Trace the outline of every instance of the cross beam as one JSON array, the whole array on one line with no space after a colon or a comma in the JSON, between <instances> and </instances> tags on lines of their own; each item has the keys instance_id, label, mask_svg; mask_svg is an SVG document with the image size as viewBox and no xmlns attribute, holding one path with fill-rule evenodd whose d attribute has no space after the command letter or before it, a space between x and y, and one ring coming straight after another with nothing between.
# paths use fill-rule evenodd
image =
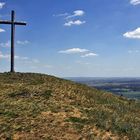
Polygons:
<instances>
[{"instance_id":1,"label":"cross beam","mask_svg":"<svg viewBox=\"0 0 140 140\"><path fill-rule=\"evenodd\" d=\"M15 25L26 25L26 22L21 22L15 21L15 13L12 9L11 16L11 21L3 20L4 21L0 20L0 24L7 24L11 25L11 68L10 72L15 72L14 67L14 48L15 34Z\"/></svg>"}]
</instances>

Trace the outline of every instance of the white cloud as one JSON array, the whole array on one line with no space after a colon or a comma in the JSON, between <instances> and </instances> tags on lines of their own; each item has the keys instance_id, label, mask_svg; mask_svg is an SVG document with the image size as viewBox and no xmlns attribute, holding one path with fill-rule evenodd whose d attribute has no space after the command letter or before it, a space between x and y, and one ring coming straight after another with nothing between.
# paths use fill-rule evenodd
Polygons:
<instances>
[{"instance_id":1,"label":"white cloud","mask_svg":"<svg viewBox=\"0 0 140 140\"><path fill-rule=\"evenodd\" d=\"M0 32L5 32L5 30L0 28Z\"/></svg>"},{"instance_id":2,"label":"white cloud","mask_svg":"<svg viewBox=\"0 0 140 140\"><path fill-rule=\"evenodd\" d=\"M61 14L54 15L52 16L59 17L68 16L70 14L66 13Z\"/></svg>"},{"instance_id":3,"label":"white cloud","mask_svg":"<svg viewBox=\"0 0 140 140\"><path fill-rule=\"evenodd\" d=\"M2 9L5 4L4 2L0 2L0 9Z\"/></svg>"},{"instance_id":4,"label":"white cloud","mask_svg":"<svg viewBox=\"0 0 140 140\"><path fill-rule=\"evenodd\" d=\"M72 21L72 20L67 22L63 25L65 26L69 26L69 27L73 25L78 25L76 26L81 25L87 22L85 21L78 20Z\"/></svg>"},{"instance_id":5,"label":"white cloud","mask_svg":"<svg viewBox=\"0 0 140 140\"><path fill-rule=\"evenodd\" d=\"M11 43L12 42L8 41L4 43L0 43L0 47L2 47L6 48L10 47Z\"/></svg>"},{"instance_id":6,"label":"white cloud","mask_svg":"<svg viewBox=\"0 0 140 140\"><path fill-rule=\"evenodd\" d=\"M136 39L140 39L140 27L132 31L127 32L124 34L123 35L124 37L129 38Z\"/></svg>"},{"instance_id":7,"label":"white cloud","mask_svg":"<svg viewBox=\"0 0 140 140\"><path fill-rule=\"evenodd\" d=\"M83 55L80 57L86 58L84 57L89 57L98 56L98 54L92 53L88 53Z\"/></svg>"},{"instance_id":8,"label":"white cloud","mask_svg":"<svg viewBox=\"0 0 140 140\"><path fill-rule=\"evenodd\" d=\"M86 13L82 10L76 10L75 12L74 10L74 15L77 16L82 16Z\"/></svg>"},{"instance_id":9,"label":"white cloud","mask_svg":"<svg viewBox=\"0 0 140 140\"><path fill-rule=\"evenodd\" d=\"M10 55L9 54L5 54L5 56L0 50L0 59L10 58Z\"/></svg>"},{"instance_id":10,"label":"white cloud","mask_svg":"<svg viewBox=\"0 0 140 140\"><path fill-rule=\"evenodd\" d=\"M10 55L9 54L5 54L5 55L1 53L3 52L0 52L0 59L9 59L10 57Z\"/></svg>"},{"instance_id":11,"label":"white cloud","mask_svg":"<svg viewBox=\"0 0 140 140\"><path fill-rule=\"evenodd\" d=\"M26 57L15 56L15 59L20 60L28 60L30 58Z\"/></svg>"},{"instance_id":12,"label":"white cloud","mask_svg":"<svg viewBox=\"0 0 140 140\"><path fill-rule=\"evenodd\" d=\"M0 47L7 48L9 48L11 46L11 42L9 41L8 41L4 43L0 43ZM26 40L24 41L17 41L16 43L19 45L25 45L29 43L30 42Z\"/></svg>"},{"instance_id":13,"label":"white cloud","mask_svg":"<svg viewBox=\"0 0 140 140\"><path fill-rule=\"evenodd\" d=\"M80 53L88 52L90 50L77 48L73 48L71 49L70 49L59 51L59 53L69 54L73 54Z\"/></svg>"},{"instance_id":14,"label":"white cloud","mask_svg":"<svg viewBox=\"0 0 140 140\"><path fill-rule=\"evenodd\" d=\"M91 51L86 49L76 48L70 48L72 49L62 50L57 53L70 54L81 54L81 57L83 58L90 57L94 57L99 55L95 53L94 53ZM77 61L77 63L79 62L81 61Z\"/></svg>"},{"instance_id":15,"label":"white cloud","mask_svg":"<svg viewBox=\"0 0 140 140\"><path fill-rule=\"evenodd\" d=\"M30 43L29 42L28 40L22 41L19 40L18 39L17 44L21 45L25 45Z\"/></svg>"},{"instance_id":16,"label":"white cloud","mask_svg":"<svg viewBox=\"0 0 140 140\"><path fill-rule=\"evenodd\" d=\"M22 64L26 64L33 68L38 68L43 67L49 69L53 68L53 66L48 64L44 64L42 63L37 59L31 59L28 57L26 57L15 55L15 59L18 61ZM0 50L0 59L4 59L5 60L10 61L10 59L11 55L9 54L3 54Z\"/></svg>"},{"instance_id":17,"label":"white cloud","mask_svg":"<svg viewBox=\"0 0 140 140\"><path fill-rule=\"evenodd\" d=\"M81 17L86 13L82 10L75 10L75 12L74 10L72 14L66 13L55 15L52 16L61 17L66 17L64 18L65 20L64 26L68 26L69 27L73 25L78 25L76 26L81 25L87 22L85 21L83 21L76 19L72 19L76 17L77 18L77 17Z\"/></svg>"},{"instance_id":18,"label":"white cloud","mask_svg":"<svg viewBox=\"0 0 140 140\"><path fill-rule=\"evenodd\" d=\"M140 0L130 0L130 2L132 5L136 5L140 4Z\"/></svg>"},{"instance_id":19,"label":"white cloud","mask_svg":"<svg viewBox=\"0 0 140 140\"><path fill-rule=\"evenodd\" d=\"M3 54L1 51L0 53L0 58L2 59L6 59L10 60L10 56L11 58L10 54ZM20 60L28 60L30 58L26 57L23 57L15 55L15 59Z\"/></svg>"},{"instance_id":20,"label":"white cloud","mask_svg":"<svg viewBox=\"0 0 140 140\"><path fill-rule=\"evenodd\" d=\"M79 16L82 16L86 13L82 10L75 10L72 15L67 16L66 19L67 19Z\"/></svg>"}]
</instances>

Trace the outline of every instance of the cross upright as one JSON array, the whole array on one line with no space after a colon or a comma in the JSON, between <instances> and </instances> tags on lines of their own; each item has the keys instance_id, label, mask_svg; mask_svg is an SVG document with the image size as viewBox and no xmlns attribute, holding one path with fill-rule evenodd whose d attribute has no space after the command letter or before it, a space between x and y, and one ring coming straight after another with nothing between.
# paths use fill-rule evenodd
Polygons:
<instances>
[{"instance_id":1,"label":"cross upright","mask_svg":"<svg viewBox=\"0 0 140 140\"><path fill-rule=\"evenodd\" d=\"M14 67L14 48L15 34L15 25L26 25L26 22L23 22L15 21L15 11L12 10L11 13L11 21L4 20L0 20L0 24L7 24L11 25L11 68L10 72L15 72Z\"/></svg>"}]
</instances>

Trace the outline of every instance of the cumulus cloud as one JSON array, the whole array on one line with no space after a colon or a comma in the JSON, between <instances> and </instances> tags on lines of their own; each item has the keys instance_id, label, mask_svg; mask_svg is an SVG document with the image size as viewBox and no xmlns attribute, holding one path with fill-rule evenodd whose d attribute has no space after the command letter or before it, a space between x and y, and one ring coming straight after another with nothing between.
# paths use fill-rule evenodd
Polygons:
<instances>
[{"instance_id":1,"label":"cumulus cloud","mask_svg":"<svg viewBox=\"0 0 140 140\"><path fill-rule=\"evenodd\" d=\"M75 10L72 15L67 16L66 19L67 19L79 16L82 16L86 13L82 10Z\"/></svg>"},{"instance_id":2,"label":"cumulus cloud","mask_svg":"<svg viewBox=\"0 0 140 140\"><path fill-rule=\"evenodd\" d=\"M87 22L86 21L76 20L74 21L72 20L67 22L63 25L66 26L68 26L69 27L73 25L77 25L78 26L83 24Z\"/></svg>"},{"instance_id":3,"label":"cumulus cloud","mask_svg":"<svg viewBox=\"0 0 140 140\"><path fill-rule=\"evenodd\" d=\"M127 38L138 39L140 39L140 27L136 29L135 30L124 33L123 36Z\"/></svg>"},{"instance_id":4,"label":"cumulus cloud","mask_svg":"<svg viewBox=\"0 0 140 140\"><path fill-rule=\"evenodd\" d=\"M76 48L70 48L72 49L62 50L57 53L70 54L81 54L81 57L84 58L89 57L98 56L98 54L94 53L91 51L86 49Z\"/></svg>"},{"instance_id":5,"label":"cumulus cloud","mask_svg":"<svg viewBox=\"0 0 140 140\"><path fill-rule=\"evenodd\" d=\"M90 50L78 48L72 48L70 49L59 51L59 53L69 54L73 54L80 53L88 52Z\"/></svg>"},{"instance_id":6,"label":"cumulus cloud","mask_svg":"<svg viewBox=\"0 0 140 140\"><path fill-rule=\"evenodd\" d=\"M85 54L80 57L86 58L84 57L89 57L98 56L98 54L90 52L90 53Z\"/></svg>"},{"instance_id":7,"label":"cumulus cloud","mask_svg":"<svg viewBox=\"0 0 140 140\"><path fill-rule=\"evenodd\" d=\"M82 16L86 13L82 10L78 10L74 11L74 16Z\"/></svg>"},{"instance_id":8,"label":"cumulus cloud","mask_svg":"<svg viewBox=\"0 0 140 140\"><path fill-rule=\"evenodd\" d=\"M64 26L65 26L69 27L73 25L78 25L76 26L81 25L87 22L83 20L83 21L78 19L74 19L76 18L79 17L77 18L84 16L85 12L86 11L80 10L75 10L75 12L74 10L72 14L68 13L66 13L54 15L52 16L59 17L66 17L64 19L65 21Z\"/></svg>"},{"instance_id":9,"label":"cumulus cloud","mask_svg":"<svg viewBox=\"0 0 140 140\"><path fill-rule=\"evenodd\" d=\"M0 9L2 9L4 7L5 3L4 2L0 2Z\"/></svg>"},{"instance_id":10,"label":"cumulus cloud","mask_svg":"<svg viewBox=\"0 0 140 140\"><path fill-rule=\"evenodd\" d=\"M0 28L0 32L5 32L5 30Z\"/></svg>"},{"instance_id":11,"label":"cumulus cloud","mask_svg":"<svg viewBox=\"0 0 140 140\"><path fill-rule=\"evenodd\" d=\"M140 4L140 0L130 0L130 2L132 5L136 5Z\"/></svg>"}]
</instances>

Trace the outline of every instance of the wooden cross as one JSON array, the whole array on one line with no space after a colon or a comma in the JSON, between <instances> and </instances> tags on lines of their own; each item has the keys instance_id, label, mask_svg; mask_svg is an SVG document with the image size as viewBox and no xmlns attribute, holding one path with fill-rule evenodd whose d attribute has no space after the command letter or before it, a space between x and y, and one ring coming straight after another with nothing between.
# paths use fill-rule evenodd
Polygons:
<instances>
[{"instance_id":1,"label":"wooden cross","mask_svg":"<svg viewBox=\"0 0 140 140\"><path fill-rule=\"evenodd\" d=\"M0 19L0 24L10 24L11 26L11 68L10 72L15 72L14 67L14 48L15 34L15 25L26 25L26 22L21 22L15 21L15 13L12 9L11 16L11 21L3 20L2 22Z\"/></svg>"}]
</instances>

